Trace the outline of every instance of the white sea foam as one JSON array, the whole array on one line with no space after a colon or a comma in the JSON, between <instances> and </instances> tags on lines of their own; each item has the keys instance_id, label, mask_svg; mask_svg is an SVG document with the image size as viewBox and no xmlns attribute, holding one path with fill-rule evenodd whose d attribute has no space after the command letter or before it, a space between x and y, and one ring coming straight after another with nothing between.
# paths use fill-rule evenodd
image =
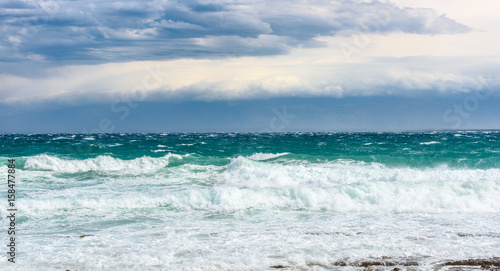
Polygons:
<instances>
[{"instance_id":1,"label":"white sea foam","mask_svg":"<svg viewBox=\"0 0 500 271\"><path fill-rule=\"evenodd\" d=\"M290 153L286 152L284 153L278 153L274 154L270 153L256 153L248 157L249 159L262 161L263 160L267 160L275 158L289 154Z\"/></svg>"},{"instance_id":2,"label":"white sea foam","mask_svg":"<svg viewBox=\"0 0 500 271\"><path fill-rule=\"evenodd\" d=\"M74 135L69 137L61 136L51 139L55 141L56 140L61 140L74 139L75 136Z\"/></svg>"},{"instance_id":3,"label":"white sea foam","mask_svg":"<svg viewBox=\"0 0 500 271\"><path fill-rule=\"evenodd\" d=\"M436 141L431 141L429 142L423 142L419 144L422 145L429 145L436 144L440 144L440 142Z\"/></svg>"},{"instance_id":4,"label":"white sea foam","mask_svg":"<svg viewBox=\"0 0 500 271\"><path fill-rule=\"evenodd\" d=\"M23 220L23 254L28 261L20 261L12 269L4 255L0 264L0 270L142 270L269 270L272 265L291 266L291 270L315 270L320 264L327 270L338 270L332 263L348 258L354 261L390 257L395 260L418 258L423 270L436 269L424 264L445 259L487 258L497 256L500 252L496 236L500 225L499 215L500 169L461 169L445 167L425 168L391 167L380 164L343 160L319 163L273 160L258 161L240 156L232 159L228 165L202 165L186 163L155 172L176 155L157 158L147 157L125 160L104 156L82 160L63 159L45 155L28 158L24 169L17 174L25 180L19 184L26 195L18 208ZM105 171L111 168L128 172L137 165L154 172L148 176L100 176L92 180L79 180L75 175L70 182L61 172ZM0 209L0 215L7 216L6 209ZM79 239L82 234L93 235ZM59 182L41 182L54 179ZM462 237L458 233L472 235Z\"/></svg>"},{"instance_id":5,"label":"white sea foam","mask_svg":"<svg viewBox=\"0 0 500 271\"><path fill-rule=\"evenodd\" d=\"M174 154L167 154L166 156L158 158L146 157L142 157L131 160L124 160L107 156L100 156L83 160L74 160L64 159L44 154L26 158L25 168L31 170L48 170L60 173L73 173L93 171L128 173L154 172L168 165L170 158L182 159L182 156Z\"/></svg>"},{"instance_id":6,"label":"white sea foam","mask_svg":"<svg viewBox=\"0 0 500 271\"><path fill-rule=\"evenodd\" d=\"M227 187L245 188L249 190L236 190L232 193L248 193L240 197L250 199L251 205L245 207L251 208L260 206L264 208L280 207L333 210L338 211L355 211L436 212L483 212L500 211L500 203L497 199L500 188L500 169L455 169L444 167L422 169L410 168L390 168L381 164L344 161L319 164L282 164L253 161L239 156L233 160L226 171L219 176ZM232 198L226 202L228 206L235 206Z\"/></svg>"},{"instance_id":7,"label":"white sea foam","mask_svg":"<svg viewBox=\"0 0 500 271\"><path fill-rule=\"evenodd\" d=\"M211 157L194 154L187 158L169 154L163 158L145 157L127 160L104 156L80 160L44 155L19 158L16 185L22 196L18 203L19 228L22 232L18 262L14 265L7 261L7 254L0 256L0 270L272 270L275 265L289 266L289 270L355 270L363 268L334 265L339 261L417 261L421 270L448 269L440 264L447 261L498 257L500 229L500 168L479 169L442 166L422 168L398 166L348 160L324 161L292 161L293 155L281 156L263 151L247 157ZM0 216L7 217L7 209L0 207ZM7 167L0 164L0 172L6 172ZM183 160L172 163L173 158ZM160 146L151 149L167 149ZM491 145L491 151L499 151ZM60 174L71 172L82 174Z\"/></svg>"},{"instance_id":8,"label":"white sea foam","mask_svg":"<svg viewBox=\"0 0 500 271\"><path fill-rule=\"evenodd\" d=\"M113 143L115 144L111 144L106 147L116 147L124 145L120 143Z\"/></svg>"},{"instance_id":9,"label":"white sea foam","mask_svg":"<svg viewBox=\"0 0 500 271\"><path fill-rule=\"evenodd\" d=\"M284 209L328 210L338 212L387 212L391 213L410 212L452 213L461 212L499 212L500 169L458 169L443 167L419 169L415 168L392 168L376 163L367 163L351 161L339 161L324 163L290 163L282 164L237 157L227 166L205 166L186 164L180 167L169 168L168 172L158 172L155 176L160 179L154 183L170 185L174 183L185 185L182 190L171 191L169 186L155 187L146 197L138 199L134 194L119 199L107 198L96 204L100 208L114 208L120 205L132 208L145 208L149 206L168 206L181 210L201 210L209 212L232 212L241 210L256 209L267 210ZM82 160L66 160L44 155L28 158L25 168L31 170L48 170L59 172L112 171L131 174L143 172L154 172L166 166L171 156L180 159L181 156L170 154L161 158L144 157L131 160L122 160L105 156ZM85 208L90 208L95 200L85 203L87 198L79 199ZM132 184L136 182L133 178L121 182ZM154 196L163 189L164 193Z\"/></svg>"}]
</instances>

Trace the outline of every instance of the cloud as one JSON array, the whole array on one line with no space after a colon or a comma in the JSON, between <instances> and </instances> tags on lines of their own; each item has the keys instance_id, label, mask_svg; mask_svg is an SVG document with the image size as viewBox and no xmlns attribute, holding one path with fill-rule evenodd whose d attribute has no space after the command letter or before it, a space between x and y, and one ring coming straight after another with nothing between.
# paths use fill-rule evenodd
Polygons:
<instances>
[{"instance_id":1,"label":"cloud","mask_svg":"<svg viewBox=\"0 0 500 271\"><path fill-rule=\"evenodd\" d=\"M203 1L157 0L143 1L136 0L123 2L109 1L76 1L6 2L2 3L0 50L2 61L30 60L35 55L37 60L56 61L96 62L187 58L199 58L285 54L298 47L323 46L316 39L321 36L350 35L355 32L376 33L402 32L424 34L452 34L468 32L469 28L449 18L430 9L416 8L401 8L389 3L374 1L321 1L317 0L301 1L296 0L256 1L245 0Z\"/></svg>"},{"instance_id":2,"label":"cloud","mask_svg":"<svg viewBox=\"0 0 500 271\"><path fill-rule=\"evenodd\" d=\"M210 60L181 59L158 62L137 62L66 66L46 69L43 75L26 76L7 74L0 74L0 104L37 104L45 102L60 102L72 104L112 102L123 99L158 100L201 100L205 101L224 100L263 99L278 97L351 97L384 96L407 97L451 96L483 91L487 91L494 95L498 95L500 84L500 73L479 73L473 68L469 70L454 63L468 63L473 67L479 63L485 63L483 58L443 58L438 62L432 57L410 57L394 59L375 58L363 63L316 63L291 59L287 56L279 57L251 57ZM492 71L499 70L498 61L491 60L487 70Z\"/></svg>"}]
</instances>

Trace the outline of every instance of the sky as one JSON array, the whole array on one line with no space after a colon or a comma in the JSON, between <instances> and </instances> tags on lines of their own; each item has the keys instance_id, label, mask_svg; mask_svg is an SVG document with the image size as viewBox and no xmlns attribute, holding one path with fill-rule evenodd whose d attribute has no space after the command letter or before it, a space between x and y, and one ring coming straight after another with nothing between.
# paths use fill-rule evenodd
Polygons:
<instances>
[{"instance_id":1,"label":"sky","mask_svg":"<svg viewBox=\"0 0 500 271\"><path fill-rule=\"evenodd\" d=\"M500 129L500 2L495 0L379 0L318 1L310 0L237 1L233 0L73 1L8 1L0 1L0 133L173 132L205 132L376 131L467 129Z\"/></svg>"}]
</instances>

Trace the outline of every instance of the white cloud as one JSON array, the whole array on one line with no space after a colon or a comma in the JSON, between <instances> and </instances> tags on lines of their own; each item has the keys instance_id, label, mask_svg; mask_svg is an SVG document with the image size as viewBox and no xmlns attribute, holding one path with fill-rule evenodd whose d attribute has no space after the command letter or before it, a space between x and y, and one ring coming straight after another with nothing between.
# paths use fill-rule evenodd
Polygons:
<instances>
[{"instance_id":1,"label":"white cloud","mask_svg":"<svg viewBox=\"0 0 500 271\"><path fill-rule=\"evenodd\" d=\"M484 30L457 34L448 34L463 31L463 25L451 20L474 22L481 10L487 11L489 6L459 0L457 5L470 8L472 16L452 8L449 17L442 16L447 7L427 1L413 5L414 9L398 8L375 1L359 2L333 2L327 5L320 1L296 1L279 9L265 2L257 2L254 10L244 1L238 4L229 0L219 7L204 5L197 7L180 6L183 18L158 20L144 19L140 22L148 27L112 27L112 23L91 28L76 26L68 27L77 38L93 30L107 39L121 40L102 46L88 41L82 50L88 58L124 62L92 65L63 65L44 70L39 74L27 75L25 66L21 71L12 71L8 64L0 74L0 103L28 103L48 101L61 101L75 103L92 102L110 102L132 93L142 86L147 99L170 98L214 100L263 98L281 96L317 97L322 96L341 97L379 95L413 96L418 95L449 95L467 92L489 86L497 89L500 84L500 38L495 27L488 27ZM172 60L139 62L124 61L142 55L151 55L151 51L162 52L164 57L173 52ZM157 40L148 45L132 42L165 35L164 29L173 29L184 33L164 42ZM32 50L13 54L18 59L49 63L45 55ZM383 23L367 11L383 7L395 9L394 14ZM152 13L148 6L139 7L129 4L116 4L113 8L122 12ZM483 22L500 22L494 11L488 11L475 27L488 26ZM177 5L154 2L162 7L162 12L172 11ZM377 22L388 31L378 31L369 22ZM162 72L154 77L149 68L158 66ZM207 22L212 21L217 25L207 30ZM55 55L62 53L45 44ZM344 49L346 44L352 49L347 56ZM3 45L0 49L4 55L10 55ZM203 50L205 59L200 59L199 50ZM74 39L70 36L65 38L68 44ZM272 5L284 4L279 0ZM12 37L10 43L17 43Z\"/></svg>"},{"instance_id":2,"label":"white cloud","mask_svg":"<svg viewBox=\"0 0 500 271\"><path fill-rule=\"evenodd\" d=\"M151 19L151 24L155 25L156 26L160 26L165 28L178 29L199 29L199 30L203 29L203 27L196 25L184 22L181 22L169 20L161 20L159 23L152 20Z\"/></svg>"},{"instance_id":3,"label":"white cloud","mask_svg":"<svg viewBox=\"0 0 500 271\"><path fill-rule=\"evenodd\" d=\"M98 29L106 39L132 40L139 40L143 39L152 38L157 35L157 30L155 27L151 28L141 29L132 29L128 28L116 30L114 29L103 27L97 27L97 31Z\"/></svg>"},{"instance_id":4,"label":"white cloud","mask_svg":"<svg viewBox=\"0 0 500 271\"><path fill-rule=\"evenodd\" d=\"M30 78L3 74L0 79L4 83L0 87L0 101L6 103L51 101L80 102L110 102L133 93L139 89L146 99L173 98L204 100L216 100L262 98L283 96L288 97L315 97L322 96L337 97L383 95L406 96L433 95L449 95L468 92L489 86L498 89L500 74L478 74L461 66L449 67L449 65L460 61L478 65L482 63L482 58L442 58L438 64L433 57L411 57L395 59L374 59L356 63L316 62L309 58L300 57L301 50L297 50L296 55L273 57L252 57L211 60L177 60L157 62L136 62L94 65L90 66L70 66L51 69L44 78ZM498 57L488 69L492 71L498 69Z\"/></svg>"}]
</instances>

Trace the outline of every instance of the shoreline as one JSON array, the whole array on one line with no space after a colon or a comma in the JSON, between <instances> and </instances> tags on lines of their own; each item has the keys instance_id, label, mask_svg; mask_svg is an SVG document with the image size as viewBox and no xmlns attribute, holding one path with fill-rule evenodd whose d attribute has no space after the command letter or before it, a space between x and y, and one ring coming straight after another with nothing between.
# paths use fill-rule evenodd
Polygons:
<instances>
[{"instance_id":1,"label":"shoreline","mask_svg":"<svg viewBox=\"0 0 500 271\"><path fill-rule=\"evenodd\" d=\"M427 270L431 269L436 270L461 270L465 271L472 270L491 270L500 271L500 257L467 259L461 260L444 260L437 262L424 263L413 259L394 259L390 257L383 257L380 259L372 259L355 261L343 260L337 261L327 265L316 263L310 263L306 265L310 268L319 267L330 269L340 267L364 268L360 270L370 271L383 270L392 270L396 271L401 270ZM288 265L279 264L268 267L272 270L294 270L296 267Z\"/></svg>"}]
</instances>

